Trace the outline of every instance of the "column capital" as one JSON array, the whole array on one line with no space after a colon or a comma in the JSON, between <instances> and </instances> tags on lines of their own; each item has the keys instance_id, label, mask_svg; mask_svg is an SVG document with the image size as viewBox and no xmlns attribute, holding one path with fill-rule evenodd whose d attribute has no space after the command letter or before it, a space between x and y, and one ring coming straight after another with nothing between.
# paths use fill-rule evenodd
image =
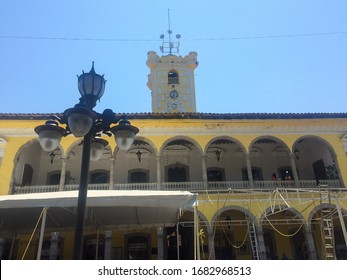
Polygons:
<instances>
[{"instance_id":1,"label":"column capital","mask_svg":"<svg viewBox=\"0 0 347 280\"><path fill-rule=\"evenodd\" d=\"M163 235L164 229L162 226L160 226L156 228L157 230L157 235Z\"/></svg>"},{"instance_id":2,"label":"column capital","mask_svg":"<svg viewBox=\"0 0 347 280\"><path fill-rule=\"evenodd\" d=\"M112 238L112 230L105 230L105 238Z\"/></svg>"},{"instance_id":3,"label":"column capital","mask_svg":"<svg viewBox=\"0 0 347 280\"><path fill-rule=\"evenodd\" d=\"M296 154L295 156L294 152L290 152L289 156L290 156L291 159L295 160L296 158Z\"/></svg>"},{"instance_id":4,"label":"column capital","mask_svg":"<svg viewBox=\"0 0 347 280\"><path fill-rule=\"evenodd\" d=\"M51 240L58 240L59 236L59 232L52 232L51 235Z\"/></svg>"}]
</instances>

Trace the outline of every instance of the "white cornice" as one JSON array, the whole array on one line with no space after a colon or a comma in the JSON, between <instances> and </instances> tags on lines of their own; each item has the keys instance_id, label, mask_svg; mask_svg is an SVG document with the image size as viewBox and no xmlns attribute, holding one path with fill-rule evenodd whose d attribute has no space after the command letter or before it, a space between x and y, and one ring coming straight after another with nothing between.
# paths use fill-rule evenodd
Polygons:
<instances>
[{"instance_id":1,"label":"white cornice","mask_svg":"<svg viewBox=\"0 0 347 280\"><path fill-rule=\"evenodd\" d=\"M347 132L347 125L338 125L334 126L328 125L323 126L319 125L304 125L300 126L292 125L275 126L267 127L265 123L264 126L242 125L219 125L221 126L213 125L203 125L199 126L195 125L186 125L182 124L182 126L165 126L152 127L146 126L140 127L140 135L146 136L147 135L174 135L187 134L191 135L193 134L197 135L218 134L259 134L263 135L282 134L301 134L305 135L314 134L341 134L345 135ZM0 128L0 137L6 139L9 137L36 137L37 135L32 128Z\"/></svg>"},{"instance_id":2,"label":"white cornice","mask_svg":"<svg viewBox=\"0 0 347 280\"><path fill-rule=\"evenodd\" d=\"M147 135L157 135L166 134L170 135L187 134L197 134L201 135L212 134L259 134L263 135L280 134L301 134L305 135L312 134L345 134L347 131L347 125L345 126L282 126L270 127L248 126L232 126L208 127L203 126L199 127L194 126L174 127L168 127L166 126L159 128L146 127L140 128L140 134Z\"/></svg>"},{"instance_id":3,"label":"white cornice","mask_svg":"<svg viewBox=\"0 0 347 280\"><path fill-rule=\"evenodd\" d=\"M37 135L34 131L34 129L32 128L0 128L0 137L5 138L5 139L9 137L36 137Z\"/></svg>"}]
</instances>

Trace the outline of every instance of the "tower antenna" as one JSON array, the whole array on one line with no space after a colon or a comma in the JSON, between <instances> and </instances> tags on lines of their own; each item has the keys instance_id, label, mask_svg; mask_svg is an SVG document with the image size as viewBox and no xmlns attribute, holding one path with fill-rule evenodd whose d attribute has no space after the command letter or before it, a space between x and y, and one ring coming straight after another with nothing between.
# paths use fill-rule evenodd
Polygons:
<instances>
[{"instance_id":1,"label":"tower antenna","mask_svg":"<svg viewBox=\"0 0 347 280\"><path fill-rule=\"evenodd\" d=\"M176 34L176 37L177 41L172 41L171 34L172 34L170 18L170 11L168 8L168 32L167 30L168 36L168 41L165 40L165 36L164 34L160 35L160 39L162 39L162 44L160 47L160 49L163 54L167 54L171 55L175 53L175 54L179 54L179 47L180 45L179 40L181 37L181 35L180 34Z\"/></svg>"}]
</instances>

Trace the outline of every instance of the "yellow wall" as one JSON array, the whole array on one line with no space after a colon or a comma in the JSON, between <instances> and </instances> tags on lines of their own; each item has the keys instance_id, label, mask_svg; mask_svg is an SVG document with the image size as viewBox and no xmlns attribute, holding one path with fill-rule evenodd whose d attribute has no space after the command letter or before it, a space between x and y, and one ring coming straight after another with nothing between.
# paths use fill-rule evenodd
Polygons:
<instances>
[{"instance_id":1,"label":"yellow wall","mask_svg":"<svg viewBox=\"0 0 347 280\"><path fill-rule=\"evenodd\" d=\"M138 136L149 140L154 146L159 153L167 141L173 138L183 137L192 140L202 152L205 152L209 142L218 137L231 137L240 143L246 151L249 151L250 146L258 137L265 136L274 137L282 141L291 151L293 148L293 144L302 137L308 135L315 135L327 141L331 146L336 154L341 176L346 186L347 180L347 159L341 139L343 135L336 133L310 133L310 129L315 130L320 127L324 127L347 126L347 119L293 120L208 120L186 119L155 119L141 120L137 120L131 120L132 124L136 126L140 129ZM7 142L3 160L0 169L0 194L4 195L8 193L13 171L15 157L19 149L31 140L37 138L33 128L44 123L44 121L22 120L0 120L0 137L3 137ZM79 140L72 136L62 138L61 144L62 149L66 153L71 144ZM273 133L272 130L280 128L289 130L302 129L308 128L301 133ZM246 131L251 127L262 133L235 133L232 131ZM104 138L109 141L111 148L115 148L114 138L105 136ZM5 133L12 129L11 135L8 137Z\"/></svg>"}]
</instances>

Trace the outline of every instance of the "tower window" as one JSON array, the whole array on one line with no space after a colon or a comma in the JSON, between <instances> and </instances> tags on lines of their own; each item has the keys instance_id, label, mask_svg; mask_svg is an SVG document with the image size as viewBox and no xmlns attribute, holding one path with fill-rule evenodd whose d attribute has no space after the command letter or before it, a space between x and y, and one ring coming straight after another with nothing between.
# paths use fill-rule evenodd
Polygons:
<instances>
[{"instance_id":1,"label":"tower window","mask_svg":"<svg viewBox=\"0 0 347 280\"><path fill-rule=\"evenodd\" d=\"M168 84L179 84L179 77L177 71L173 70L171 70L170 72L169 70L168 77Z\"/></svg>"}]
</instances>

